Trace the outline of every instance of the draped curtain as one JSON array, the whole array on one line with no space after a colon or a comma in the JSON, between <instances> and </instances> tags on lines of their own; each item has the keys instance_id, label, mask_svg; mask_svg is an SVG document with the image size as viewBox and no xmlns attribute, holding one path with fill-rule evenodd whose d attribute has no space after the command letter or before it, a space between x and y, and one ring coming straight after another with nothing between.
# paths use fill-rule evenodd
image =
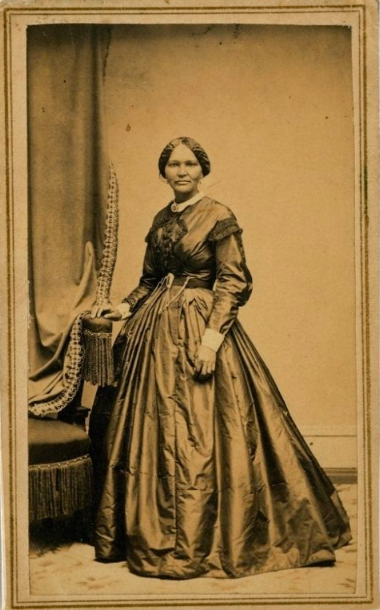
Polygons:
<instances>
[{"instance_id":1,"label":"draped curtain","mask_svg":"<svg viewBox=\"0 0 380 610\"><path fill-rule=\"evenodd\" d=\"M66 25L30 26L28 32L28 137L29 191L29 275L30 297L29 352L29 411L38 416L61 410L71 401L79 387L82 354L81 339L81 317L96 302L107 302L116 254L117 224L117 183L107 152L103 110L103 93L106 62L110 41L110 30L107 25Z\"/></svg>"}]
</instances>

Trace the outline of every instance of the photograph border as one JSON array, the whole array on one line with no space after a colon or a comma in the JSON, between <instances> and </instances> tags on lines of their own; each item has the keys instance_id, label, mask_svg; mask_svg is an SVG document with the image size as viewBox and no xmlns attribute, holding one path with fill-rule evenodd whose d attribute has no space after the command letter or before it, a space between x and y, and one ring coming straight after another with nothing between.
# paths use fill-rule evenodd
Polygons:
<instances>
[{"instance_id":1,"label":"photograph border","mask_svg":"<svg viewBox=\"0 0 380 610\"><path fill-rule=\"evenodd\" d=\"M3 555L6 565L5 590L7 594L7 608L45 609L66 608L170 607L263 606L333 606L364 605L368 607L376 601L377 538L378 530L374 517L377 504L377 373L378 352L377 267L377 166L377 55L378 43L377 32L378 6L376 1L352 3L324 3L300 2L257 4L252 0L236 5L231 1L212 3L202 6L194 1L173 3L169 0L145 2L143 7L127 1L105 6L103 2L76 2L68 7L65 2L45 2L41 0L24 5L15 2L0 8L3 30L4 99L0 108L4 118L5 154L1 169L4 176L4 212L1 219L2 241L2 315L1 319L2 341L1 359L2 381L2 435ZM16 386L17 380L16 343L18 331L16 325L15 308L19 306L17 285L21 281L15 266L16 254L14 250L16 225L14 191L14 177L13 122L12 115L14 90L12 86L12 34L18 17L25 15L52 17L57 16L102 16L102 23L106 23L107 16L149 14L160 16L164 14L181 14L234 15L245 13L269 14L338 13L357 13L359 21L359 73L358 112L359 172L355 167L355 176L359 175L359 218L360 293L361 363L363 412L361 425L363 447L362 482L365 499L364 506L365 560L366 594L360 597L350 594L346 596L296 594L290 597L241 598L235 594L222 597L206 596L189 600L182 597L138 599L134 594L131 599L101 596L96 599L60 599L56 601L22 601L19 595L18 578L19 563L17 537L19 527L16 495L18 483L16 473Z\"/></svg>"}]
</instances>

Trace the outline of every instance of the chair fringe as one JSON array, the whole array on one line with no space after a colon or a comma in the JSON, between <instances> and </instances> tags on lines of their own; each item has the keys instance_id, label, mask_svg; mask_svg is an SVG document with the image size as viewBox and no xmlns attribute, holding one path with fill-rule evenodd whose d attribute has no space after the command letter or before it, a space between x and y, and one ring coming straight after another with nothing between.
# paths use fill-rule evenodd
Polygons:
<instances>
[{"instance_id":1,"label":"chair fringe","mask_svg":"<svg viewBox=\"0 0 380 610\"><path fill-rule=\"evenodd\" d=\"M94 332L85 328L84 335L84 340L85 354L83 374L84 379L94 385L104 386L111 385L114 380L114 367L112 345L112 333L104 332Z\"/></svg>"},{"instance_id":2,"label":"chair fringe","mask_svg":"<svg viewBox=\"0 0 380 610\"><path fill-rule=\"evenodd\" d=\"M75 512L91 505L93 500L93 475L92 462L89 454L81 457L57 463L33 465L29 466L29 520L32 522L48 518L58 518L68 516Z\"/></svg>"}]
</instances>

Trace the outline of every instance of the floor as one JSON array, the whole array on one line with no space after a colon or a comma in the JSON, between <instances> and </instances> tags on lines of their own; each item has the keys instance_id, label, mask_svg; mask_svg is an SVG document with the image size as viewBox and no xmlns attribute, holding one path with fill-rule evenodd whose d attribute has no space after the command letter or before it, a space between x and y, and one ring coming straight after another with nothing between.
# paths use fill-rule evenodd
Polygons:
<instances>
[{"instance_id":1,"label":"floor","mask_svg":"<svg viewBox=\"0 0 380 610\"><path fill-rule=\"evenodd\" d=\"M95 563L93 547L88 544L66 541L64 533L57 537L49 536L49 541L43 539L40 532L31 539L30 576L31 593L37 595L89 595L93 594L116 595L146 595L229 594L271 594L292 593L311 594L320 593L349 594L355 592L356 575L357 525L357 485L342 484L337 486L342 501L349 515L353 534L353 542L336 552L337 561L334 566L297 569L269 573L233 580L221 580L209 578L201 578L184 581L171 581L139 577L129 573L124 562L109 564Z\"/></svg>"}]
</instances>

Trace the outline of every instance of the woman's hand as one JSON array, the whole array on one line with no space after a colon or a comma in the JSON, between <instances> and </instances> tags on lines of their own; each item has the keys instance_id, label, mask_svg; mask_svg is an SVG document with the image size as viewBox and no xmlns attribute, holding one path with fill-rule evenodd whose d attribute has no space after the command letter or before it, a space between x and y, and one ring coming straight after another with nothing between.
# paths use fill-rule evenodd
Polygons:
<instances>
[{"instance_id":1,"label":"woman's hand","mask_svg":"<svg viewBox=\"0 0 380 610\"><path fill-rule=\"evenodd\" d=\"M202 381L212 376L215 370L216 360L216 351L211 348L204 346L200 345L197 350L195 357L195 373L194 377L199 380Z\"/></svg>"},{"instance_id":2,"label":"woman's hand","mask_svg":"<svg viewBox=\"0 0 380 610\"><path fill-rule=\"evenodd\" d=\"M112 321L118 321L122 319L122 313L117 309L115 309L103 315L103 317Z\"/></svg>"},{"instance_id":3,"label":"woman's hand","mask_svg":"<svg viewBox=\"0 0 380 610\"><path fill-rule=\"evenodd\" d=\"M113 309L111 303L104 303L100 305L96 304L94 305L91 311L91 317L93 318L98 317L102 317L105 312L111 312Z\"/></svg>"},{"instance_id":4,"label":"woman's hand","mask_svg":"<svg viewBox=\"0 0 380 610\"><path fill-rule=\"evenodd\" d=\"M113 321L119 321L119 320L128 318L131 314L130 308L130 304L126 302L123 302L119 304L117 308L104 315L104 317Z\"/></svg>"},{"instance_id":5,"label":"woman's hand","mask_svg":"<svg viewBox=\"0 0 380 610\"><path fill-rule=\"evenodd\" d=\"M120 321L121 319L125 319L131 315L130 309L130 305L126 302L122 302L118 307L114 309L111 304L101 305L103 306L96 305L92 308L91 317L103 317L112 321Z\"/></svg>"}]
</instances>

